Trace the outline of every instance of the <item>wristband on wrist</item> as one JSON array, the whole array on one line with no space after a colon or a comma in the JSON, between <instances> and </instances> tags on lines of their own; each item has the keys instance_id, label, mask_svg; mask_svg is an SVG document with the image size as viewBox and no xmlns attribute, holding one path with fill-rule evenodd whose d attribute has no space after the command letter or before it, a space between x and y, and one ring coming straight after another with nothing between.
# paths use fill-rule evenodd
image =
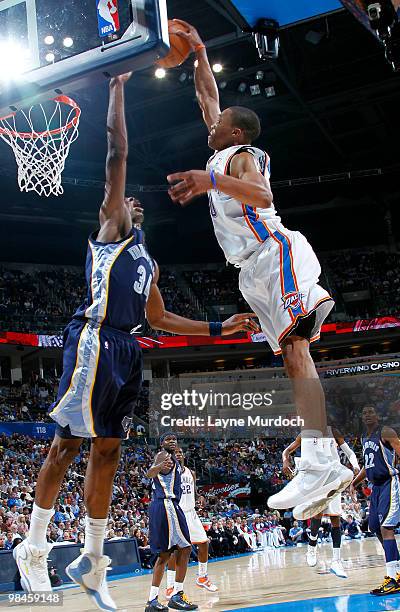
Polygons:
<instances>
[{"instance_id":1,"label":"wristband on wrist","mask_svg":"<svg viewBox=\"0 0 400 612\"><path fill-rule=\"evenodd\" d=\"M211 169L210 172L210 176L212 184L215 190L218 190L216 177L215 173L213 169Z\"/></svg>"},{"instance_id":2,"label":"wristband on wrist","mask_svg":"<svg viewBox=\"0 0 400 612\"><path fill-rule=\"evenodd\" d=\"M206 48L204 44L203 43L199 43L201 44L196 45L194 49L194 50L196 53Z\"/></svg>"},{"instance_id":3,"label":"wristband on wrist","mask_svg":"<svg viewBox=\"0 0 400 612\"><path fill-rule=\"evenodd\" d=\"M209 328L210 336L221 336L222 334L222 323L220 322L210 322L209 324Z\"/></svg>"}]
</instances>

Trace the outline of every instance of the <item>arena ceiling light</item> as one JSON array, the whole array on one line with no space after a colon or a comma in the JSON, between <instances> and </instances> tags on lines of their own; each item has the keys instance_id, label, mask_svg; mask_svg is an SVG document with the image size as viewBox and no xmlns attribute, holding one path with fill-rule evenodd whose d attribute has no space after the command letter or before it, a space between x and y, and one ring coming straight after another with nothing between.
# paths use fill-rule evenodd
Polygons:
<instances>
[{"instance_id":1,"label":"arena ceiling light","mask_svg":"<svg viewBox=\"0 0 400 612\"><path fill-rule=\"evenodd\" d=\"M51 52L50 52L46 54L45 58L48 63L53 63L55 60L55 54Z\"/></svg>"},{"instance_id":2,"label":"arena ceiling light","mask_svg":"<svg viewBox=\"0 0 400 612\"><path fill-rule=\"evenodd\" d=\"M44 42L45 44L50 46L50 45L54 44L55 40L53 35L48 35L44 38Z\"/></svg>"},{"instance_id":3,"label":"arena ceiling light","mask_svg":"<svg viewBox=\"0 0 400 612\"><path fill-rule=\"evenodd\" d=\"M26 71L31 67L31 56L29 48L24 47L14 41L6 40L0 43L0 81L8 81L17 80Z\"/></svg>"},{"instance_id":4,"label":"arena ceiling light","mask_svg":"<svg viewBox=\"0 0 400 612\"><path fill-rule=\"evenodd\" d=\"M157 79L162 79L166 77L166 71L164 68L160 68L160 67L156 69L154 74Z\"/></svg>"},{"instance_id":5,"label":"arena ceiling light","mask_svg":"<svg viewBox=\"0 0 400 612\"><path fill-rule=\"evenodd\" d=\"M214 72L215 73L221 73L223 71L223 67L222 64L218 63L214 63L216 64L213 64L212 69Z\"/></svg>"},{"instance_id":6,"label":"arena ceiling light","mask_svg":"<svg viewBox=\"0 0 400 612\"><path fill-rule=\"evenodd\" d=\"M239 94L240 93L245 93L247 86L246 82L241 82L238 87Z\"/></svg>"},{"instance_id":7,"label":"arena ceiling light","mask_svg":"<svg viewBox=\"0 0 400 612\"><path fill-rule=\"evenodd\" d=\"M70 37L65 37L63 41L63 46L67 48L71 48L73 46L74 42L72 38Z\"/></svg>"}]
</instances>

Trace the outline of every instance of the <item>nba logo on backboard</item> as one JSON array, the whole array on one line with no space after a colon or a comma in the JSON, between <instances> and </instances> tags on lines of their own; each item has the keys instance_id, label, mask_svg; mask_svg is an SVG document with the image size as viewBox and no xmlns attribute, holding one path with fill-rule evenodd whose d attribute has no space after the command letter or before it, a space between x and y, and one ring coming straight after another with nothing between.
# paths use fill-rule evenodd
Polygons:
<instances>
[{"instance_id":1,"label":"nba logo on backboard","mask_svg":"<svg viewBox=\"0 0 400 612\"><path fill-rule=\"evenodd\" d=\"M97 9L99 33L100 37L105 37L115 33L120 29L118 6L118 0L96 0L97 4Z\"/></svg>"}]
</instances>

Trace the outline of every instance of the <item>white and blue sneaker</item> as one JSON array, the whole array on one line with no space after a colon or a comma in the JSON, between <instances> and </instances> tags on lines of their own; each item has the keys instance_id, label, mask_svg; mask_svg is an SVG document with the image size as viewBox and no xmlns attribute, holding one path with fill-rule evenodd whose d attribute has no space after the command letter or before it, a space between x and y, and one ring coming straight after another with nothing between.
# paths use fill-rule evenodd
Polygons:
<instances>
[{"instance_id":1,"label":"white and blue sneaker","mask_svg":"<svg viewBox=\"0 0 400 612\"><path fill-rule=\"evenodd\" d=\"M333 560L331 564L330 571L332 573L341 578L348 578L348 576L344 568L341 560L337 560Z\"/></svg>"},{"instance_id":2,"label":"white and blue sneaker","mask_svg":"<svg viewBox=\"0 0 400 612\"><path fill-rule=\"evenodd\" d=\"M49 576L47 559L49 553L53 546L47 543L43 550L29 543L29 539L24 539L13 551L13 556L17 565L20 575L21 585L24 591L31 592L51 592L52 588Z\"/></svg>"},{"instance_id":3,"label":"white and blue sneaker","mask_svg":"<svg viewBox=\"0 0 400 612\"><path fill-rule=\"evenodd\" d=\"M95 605L101 610L108 612L113 612L117 610L117 606L109 594L106 578L107 570L112 560L108 556L96 557L87 553L82 553L79 557L66 567L66 573L72 581L81 586Z\"/></svg>"}]
</instances>

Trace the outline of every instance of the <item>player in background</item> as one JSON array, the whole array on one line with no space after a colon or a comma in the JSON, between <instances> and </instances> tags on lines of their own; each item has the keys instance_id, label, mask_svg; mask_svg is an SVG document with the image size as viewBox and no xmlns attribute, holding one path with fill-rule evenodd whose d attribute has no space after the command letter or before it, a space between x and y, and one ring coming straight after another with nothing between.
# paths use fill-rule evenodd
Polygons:
<instances>
[{"instance_id":1,"label":"player in background","mask_svg":"<svg viewBox=\"0 0 400 612\"><path fill-rule=\"evenodd\" d=\"M108 146L105 193L99 214L100 229L90 236L86 265L88 291L86 300L74 315L64 334L63 371L57 399L51 414L57 425L55 438L38 477L28 537L13 552L19 569L23 588L29 591L52 591L47 568L47 557L51 547L46 540L46 532L61 485L68 467L79 452L83 439L91 439L90 457L85 477L84 500L87 512L83 553L65 569L69 577L83 587L95 605L104 610L115 610L116 606L109 594L106 579L106 571L111 561L103 552L103 544L108 517L114 476L120 459L121 440L127 436L142 378L142 352L132 332L143 324L145 317L153 328L180 334L208 335L225 334L254 329L252 315L237 315L222 324L190 320L166 311L157 285L158 267L145 248L143 233L134 226L143 219L143 212L135 199L125 197L128 145L124 104L124 88L130 74L111 79L107 124Z\"/></svg>"},{"instance_id":2,"label":"player in background","mask_svg":"<svg viewBox=\"0 0 400 612\"><path fill-rule=\"evenodd\" d=\"M196 581L196 585L209 591L214 592L218 591L218 587L212 583L208 576L209 541L207 535L195 508L196 478L194 473L184 463L184 456L181 448L179 446L174 453L182 468L181 480L182 492L181 499L179 504L185 515L186 521L188 526L191 545L198 545L198 575ZM168 561L166 598L169 599L173 591L175 576L175 559L173 554Z\"/></svg>"},{"instance_id":3,"label":"player in background","mask_svg":"<svg viewBox=\"0 0 400 612\"><path fill-rule=\"evenodd\" d=\"M152 500L149 510L149 521L150 543L151 552L158 555L153 571L152 584L145 612L168 612L168 608L186 611L196 610L197 606L189 601L183 591L183 585L185 578L191 550L190 536L185 516L179 505L182 492L181 481L183 470L180 461L176 458L177 440L176 435L172 433L164 433L160 440L162 450L156 455L152 466L147 473L147 477L153 479L152 485L153 493ZM168 607L163 606L158 600L159 590L167 562L175 551L176 572L173 589L169 599Z\"/></svg>"},{"instance_id":4,"label":"player in background","mask_svg":"<svg viewBox=\"0 0 400 612\"><path fill-rule=\"evenodd\" d=\"M340 577L347 578L341 559L341 524L340 522L342 513L341 494L337 494L330 501L326 508L316 515L311 518L311 522L308 548L306 557L307 563L311 568L317 565L317 545L318 535L323 516L329 516L332 527L331 533L333 550L333 556L330 568L330 571ZM331 440L331 447L330 451L334 460L340 461L338 446L343 451L353 469L353 474L358 475L360 471L359 463L354 452L346 442L342 435L336 430L328 426L328 434ZM300 435L282 452L283 468L284 473L288 476L293 476L293 471L291 465L290 457L301 445L301 438Z\"/></svg>"},{"instance_id":5,"label":"player in background","mask_svg":"<svg viewBox=\"0 0 400 612\"><path fill-rule=\"evenodd\" d=\"M208 60L206 48L197 31L189 24L182 22L186 30L176 34L188 41L196 55L195 83L197 98L209 131L208 144L214 153L208 162L206 171L198 170L173 174L167 178L171 186L169 193L172 200L184 206L197 196L208 193L210 211L216 237L228 262L240 268L239 287L244 298L258 316L263 330L271 347L276 354L282 353L287 374L291 378L297 412L304 422L301 438L301 460L298 473L288 485L269 499L268 503L271 508L283 509L318 500L326 500L335 493L344 490L351 482L352 472L330 457L324 392L310 353L310 343L319 338L321 327L333 306L333 299L318 283L321 268L315 253L303 235L285 228L275 210L270 183L270 162L268 154L251 144L261 135L260 119L252 110L241 107L230 107L221 112L218 87Z\"/></svg>"},{"instance_id":6,"label":"player in background","mask_svg":"<svg viewBox=\"0 0 400 612\"><path fill-rule=\"evenodd\" d=\"M374 595L381 596L400 592L400 557L394 531L400 522L400 489L399 470L395 467L396 461L400 456L400 441L398 435L392 428L385 426L380 426L378 414L373 406L364 406L362 413L362 419L365 431L362 441L364 467L352 483L352 487L356 487L366 478L372 485L372 493L370 498L369 519L369 528L371 532L376 534L383 547L386 561L386 575L381 585L370 592Z\"/></svg>"}]
</instances>

